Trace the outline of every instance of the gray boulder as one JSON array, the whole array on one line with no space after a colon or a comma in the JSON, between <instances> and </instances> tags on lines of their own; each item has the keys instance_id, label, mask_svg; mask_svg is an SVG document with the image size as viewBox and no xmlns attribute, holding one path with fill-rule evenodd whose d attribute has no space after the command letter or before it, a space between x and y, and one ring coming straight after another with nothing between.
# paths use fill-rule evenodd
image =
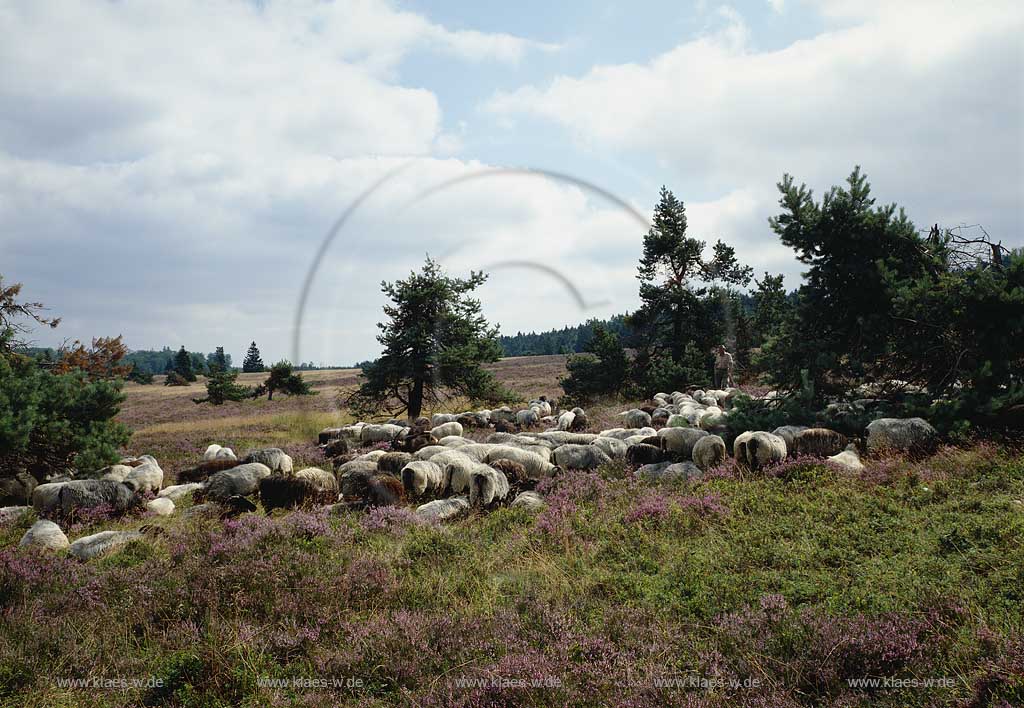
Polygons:
<instances>
[{"instance_id":1,"label":"gray boulder","mask_svg":"<svg viewBox=\"0 0 1024 708\"><path fill-rule=\"evenodd\" d=\"M67 537L56 523L46 520L39 520L34 523L23 536L19 543L19 547L25 547L49 550L61 550L69 548L69 542Z\"/></svg>"},{"instance_id":2,"label":"gray boulder","mask_svg":"<svg viewBox=\"0 0 1024 708\"><path fill-rule=\"evenodd\" d=\"M101 532L77 539L68 548L69 554L81 560L88 560L116 548L143 537L143 533L132 531L120 531L112 530Z\"/></svg>"},{"instance_id":3,"label":"gray boulder","mask_svg":"<svg viewBox=\"0 0 1024 708\"><path fill-rule=\"evenodd\" d=\"M921 418L881 418L871 422L866 428L867 446L868 453L877 455L886 452L902 452L917 455L926 455L934 452L938 445L939 439L938 433L928 422Z\"/></svg>"},{"instance_id":4,"label":"gray boulder","mask_svg":"<svg viewBox=\"0 0 1024 708\"><path fill-rule=\"evenodd\" d=\"M267 465L256 462L244 464L234 468L216 473L210 477L207 483L206 496L213 501L225 502L232 496L249 496L257 491L260 480L270 476L272 472Z\"/></svg>"}]
</instances>

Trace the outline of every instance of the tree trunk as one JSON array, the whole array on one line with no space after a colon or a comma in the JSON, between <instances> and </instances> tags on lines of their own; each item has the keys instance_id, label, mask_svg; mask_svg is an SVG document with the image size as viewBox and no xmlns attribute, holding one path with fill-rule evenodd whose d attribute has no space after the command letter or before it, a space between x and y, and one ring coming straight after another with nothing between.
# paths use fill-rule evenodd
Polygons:
<instances>
[{"instance_id":1,"label":"tree trunk","mask_svg":"<svg viewBox=\"0 0 1024 708\"><path fill-rule=\"evenodd\" d=\"M408 411L409 420L414 420L419 417L422 411L423 398L424 394L424 374L418 374L414 380L413 386L409 394Z\"/></svg>"},{"instance_id":2,"label":"tree trunk","mask_svg":"<svg viewBox=\"0 0 1024 708\"><path fill-rule=\"evenodd\" d=\"M680 304L676 302L672 315L673 321L671 349L671 356L674 363L678 364L682 358L682 313Z\"/></svg>"}]
</instances>

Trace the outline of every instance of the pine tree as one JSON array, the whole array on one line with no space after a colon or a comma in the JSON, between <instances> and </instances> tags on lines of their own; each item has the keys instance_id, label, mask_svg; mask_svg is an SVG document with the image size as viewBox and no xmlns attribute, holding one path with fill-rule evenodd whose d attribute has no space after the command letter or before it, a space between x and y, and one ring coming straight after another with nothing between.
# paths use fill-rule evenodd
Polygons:
<instances>
[{"instance_id":1,"label":"pine tree","mask_svg":"<svg viewBox=\"0 0 1024 708\"><path fill-rule=\"evenodd\" d=\"M235 382L239 372L223 368L213 368L207 380L206 386L207 390L207 397L202 399L192 399L197 404L209 402L214 405L221 405L226 401L240 401L254 396L254 390L250 387L240 386Z\"/></svg>"},{"instance_id":2,"label":"pine tree","mask_svg":"<svg viewBox=\"0 0 1024 708\"><path fill-rule=\"evenodd\" d=\"M448 396L490 401L502 400L509 396L509 392L501 389L481 364L497 360L501 353L497 338L497 329L490 326L482 315L479 301L470 297L470 293L485 282L486 275L473 271L467 279L452 278L444 274L439 264L429 258L419 273L413 272L406 280L382 284L382 289L392 302L383 308L389 321L377 324L381 332L376 339L385 347L382 356L362 370L366 380L346 403L357 414L374 414L383 410L395 415L406 411L411 418L418 417L425 406L435 406Z\"/></svg>"},{"instance_id":3,"label":"pine tree","mask_svg":"<svg viewBox=\"0 0 1024 708\"><path fill-rule=\"evenodd\" d=\"M698 375L710 360L710 349L716 342L722 324L714 319L724 314L716 297L708 298L708 285L717 283L745 286L750 280L752 269L739 263L733 248L720 241L715 243L711 259L704 259L705 242L688 236L685 206L667 188L662 187L652 226L644 238L643 254L638 269L642 307L628 319L636 332L640 351L636 360L637 378L657 387L676 388L694 382L686 377ZM659 371L659 378L652 380L650 371Z\"/></svg>"},{"instance_id":4,"label":"pine tree","mask_svg":"<svg viewBox=\"0 0 1024 708\"><path fill-rule=\"evenodd\" d=\"M781 274L773 276L766 271L763 279L759 281L755 280L756 288L753 293L754 305L754 341L760 344L779 334L783 323L792 309L784 289L783 278Z\"/></svg>"},{"instance_id":5,"label":"pine tree","mask_svg":"<svg viewBox=\"0 0 1024 708\"><path fill-rule=\"evenodd\" d=\"M270 374L261 387L260 391L266 391L268 395L268 400L272 400L274 392L279 390L288 395L310 395L314 393L299 373L293 373L292 363L282 360L271 367Z\"/></svg>"},{"instance_id":6,"label":"pine tree","mask_svg":"<svg viewBox=\"0 0 1024 708\"><path fill-rule=\"evenodd\" d=\"M248 350L243 363L242 371L246 373L262 372L266 370L258 348L253 340Z\"/></svg>"},{"instance_id":7,"label":"pine tree","mask_svg":"<svg viewBox=\"0 0 1024 708\"><path fill-rule=\"evenodd\" d=\"M196 381L197 377L193 370L192 363L192 358L189 352L182 345L174 358L174 370L183 380L191 382Z\"/></svg>"},{"instance_id":8,"label":"pine tree","mask_svg":"<svg viewBox=\"0 0 1024 708\"><path fill-rule=\"evenodd\" d=\"M207 367L211 375L219 372L226 371L229 367L229 359L225 353L223 347L217 347L215 352L207 355Z\"/></svg>"}]
</instances>

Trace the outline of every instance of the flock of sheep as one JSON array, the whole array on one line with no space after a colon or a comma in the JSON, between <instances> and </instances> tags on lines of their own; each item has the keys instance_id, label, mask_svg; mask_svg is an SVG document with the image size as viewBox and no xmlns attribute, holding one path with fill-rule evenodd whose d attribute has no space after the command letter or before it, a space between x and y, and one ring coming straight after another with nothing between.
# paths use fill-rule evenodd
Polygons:
<instances>
[{"instance_id":1,"label":"flock of sheep","mask_svg":"<svg viewBox=\"0 0 1024 708\"><path fill-rule=\"evenodd\" d=\"M579 408L558 412L543 396L517 412L507 407L456 414L440 413L411 422L393 420L383 424L359 423L320 432L319 443L333 470L312 467L295 471L292 458L278 448L256 449L239 461L233 450L214 444L207 449L201 463L178 474L176 484L164 487L164 471L152 456L130 458L81 478L48 482L31 489L32 505L40 518L23 537L20 545L66 550L83 560L140 537L145 531L103 531L70 542L58 524L97 507L115 515L143 506L154 515L174 515L176 502L190 495L195 503L184 513L226 516L258 509L251 499L256 497L265 509L328 506L333 510L414 503L417 516L444 522L472 510L504 505L537 511L546 503L534 489L539 481L569 469L592 470L618 459L636 468L638 476L654 480L697 478L728 459L724 427L736 389L657 393L649 405L620 413L621 426L589 434L586 412ZM860 448L835 430L797 426L741 433L731 444L735 465L755 471L797 454L824 458L841 470L855 472L863 469L859 449L919 451L934 446L938 436L925 420L915 419L879 419L869 424ZM30 507L0 507L0 522L15 518ZM467 429L479 429L482 442L465 436Z\"/></svg>"}]
</instances>

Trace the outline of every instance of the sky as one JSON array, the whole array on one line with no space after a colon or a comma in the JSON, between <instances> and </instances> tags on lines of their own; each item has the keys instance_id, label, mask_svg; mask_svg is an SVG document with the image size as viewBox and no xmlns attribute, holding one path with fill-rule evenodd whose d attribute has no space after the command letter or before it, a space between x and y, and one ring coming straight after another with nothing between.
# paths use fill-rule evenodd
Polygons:
<instances>
[{"instance_id":1,"label":"sky","mask_svg":"<svg viewBox=\"0 0 1024 708\"><path fill-rule=\"evenodd\" d=\"M821 195L861 164L879 203L899 203L920 228L979 224L1010 248L1024 245L1024 9L1020 2L773 0L731 4L663 1L482 3L447 0L175 0L64 2L0 0L0 275L64 319L57 331L36 333L40 346L121 334L132 350L172 346L207 352L223 345L237 362L254 340L265 358L344 365L376 356L383 282L403 278L429 254L458 276L483 268L491 277L478 292L486 316L506 334L549 329L637 308L636 268L648 219L664 184L686 203L690 236L729 243L757 273L783 273L790 289L800 282L801 266L767 226L779 209L776 184L786 172Z\"/></svg>"}]
</instances>

